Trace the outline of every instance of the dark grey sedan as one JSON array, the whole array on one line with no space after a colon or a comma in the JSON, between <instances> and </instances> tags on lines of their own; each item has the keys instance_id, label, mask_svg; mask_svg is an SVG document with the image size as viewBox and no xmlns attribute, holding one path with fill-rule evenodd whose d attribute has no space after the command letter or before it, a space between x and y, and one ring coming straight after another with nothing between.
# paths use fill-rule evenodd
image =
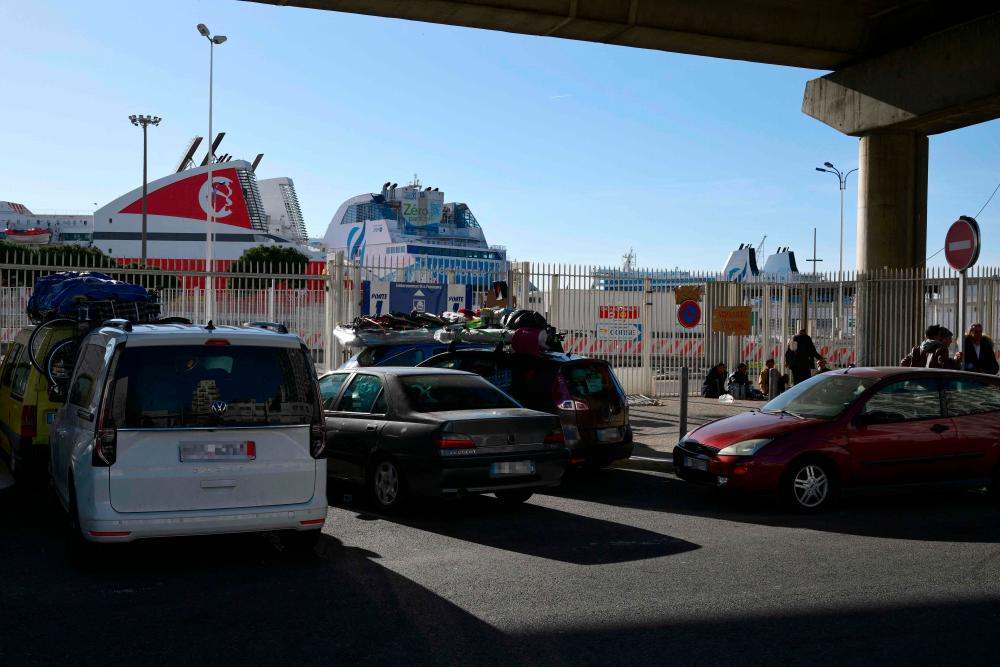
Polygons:
<instances>
[{"instance_id":1,"label":"dark grey sedan","mask_svg":"<svg viewBox=\"0 0 1000 667\"><path fill-rule=\"evenodd\" d=\"M525 408L478 375L459 371L394 367L336 371L323 375L319 381L326 415L328 471L331 477L366 485L374 502L383 510L392 510L405 503L407 496L454 496L493 493L503 501L517 503L526 501L536 488L558 485L570 460L557 417Z\"/></svg>"}]
</instances>

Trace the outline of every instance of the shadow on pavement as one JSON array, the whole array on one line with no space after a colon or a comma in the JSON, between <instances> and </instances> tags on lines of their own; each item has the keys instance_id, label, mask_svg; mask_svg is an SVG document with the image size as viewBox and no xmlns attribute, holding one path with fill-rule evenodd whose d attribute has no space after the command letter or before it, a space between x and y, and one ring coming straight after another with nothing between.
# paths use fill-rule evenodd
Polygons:
<instances>
[{"instance_id":1,"label":"shadow on pavement","mask_svg":"<svg viewBox=\"0 0 1000 667\"><path fill-rule=\"evenodd\" d=\"M313 557L289 557L264 538L249 536L157 540L104 551L98 561L84 570L69 560L61 514L53 505L3 496L0 503L3 622L0 626L0 664L230 664L580 665L585 664L777 664L837 664L915 661L934 664L991 664L995 657L994 629L1000 614L1000 602L994 599L837 609L816 613L788 611L779 615L753 615L723 606L717 613L686 620L645 618L628 625L561 625L542 630L503 632L428 589L380 565L377 554L348 546L326 534ZM456 526L481 519L488 530L538 519L549 528L567 515L521 509L501 510L484 497L462 506L442 504L425 522ZM604 488L630 482L649 492L642 479L613 471L590 482ZM524 599L524 605L545 605L546 600ZM685 616L668 604L665 615ZM452 528L460 535L470 528Z\"/></svg>"},{"instance_id":2,"label":"shadow on pavement","mask_svg":"<svg viewBox=\"0 0 1000 667\"><path fill-rule=\"evenodd\" d=\"M4 575L0 589L4 618L0 628L0 665L42 664L428 664L511 664L531 661L531 647L510 638L440 596L380 565L377 554L343 545L338 539L324 534L316 553L307 557L285 554L269 539L254 535L153 540L98 550L96 559L84 566L72 559L62 515L52 505L18 503L5 496L0 507L0 523L5 529L0 549Z\"/></svg>"},{"instance_id":3,"label":"shadow on pavement","mask_svg":"<svg viewBox=\"0 0 1000 667\"><path fill-rule=\"evenodd\" d=\"M369 512L366 508L343 505L350 510L359 511L366 517L392 521L417 529L473 543L546 559L581 565L599 565L628 562L673 555L699 549L699 545L658 533L613 522L581 516L529 503L515 506L506 505L492 496L474 496L455 500L428 500L417 503L407 512L399 516L388 517Z\"/></svg>"},{"instance_id":4,"label":"shadow on pavement","mask_svg":"<svg viewBox=\"0 0 1000 667\"><path fill-rule=\"evenodd\" d=\"M863 536L917 540L985 543L1000 542L1000 506L991 503L984 492L949 489L936 489L846 497L828 511L815 515L802 515L788 512L775 500L765 496L735 493L693 485L670 475L612 468L568 477L560 487L545 491L549 495L623 507L771 526L800 528Z\"/></svg>"}]
</instances>

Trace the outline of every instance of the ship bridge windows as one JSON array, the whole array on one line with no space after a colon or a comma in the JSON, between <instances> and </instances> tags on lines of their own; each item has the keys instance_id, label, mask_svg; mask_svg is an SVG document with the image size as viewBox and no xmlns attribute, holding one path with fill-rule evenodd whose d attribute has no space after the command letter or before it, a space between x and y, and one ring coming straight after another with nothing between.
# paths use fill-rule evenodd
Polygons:
<instances>
[{"instance_id":1,"label":"ship bridge windows","mask_svg":"<svg viewBox=\"0 0 1000 667\"><path fill-rule=\"evenodd\" d=\"M348 207L341 224L354 224L369 221L385 220L398 221L398 217L397 213L393 208L386 204L377 202L367 202L360 204L353 204Z\"/></svg>"},{"instance_id":2,"label":"ship bridge windows","mask_svg":"<svg viewBox=\"0 0 1000 667\"><path fill-rule=\"evenodd\" d=\"M461 248L435 247L410 245L406 246L408 254L417 255L447 257L453 257L471 259L478 259L497 260L504 259L499 252L490 250L481 250Z\"/></svg>"},{"instance_id":3,"label":"ship bridge windows","mask_svg":"<svg viewBox=\"0 0 1000 667\"><path fill-rule=\"evenodd\" d=\"M442 224L454 226L459 229L479 229L480 225L467 205L463 203L457 203L445 206L442 217Z\"/></svg>"}]
</instances>

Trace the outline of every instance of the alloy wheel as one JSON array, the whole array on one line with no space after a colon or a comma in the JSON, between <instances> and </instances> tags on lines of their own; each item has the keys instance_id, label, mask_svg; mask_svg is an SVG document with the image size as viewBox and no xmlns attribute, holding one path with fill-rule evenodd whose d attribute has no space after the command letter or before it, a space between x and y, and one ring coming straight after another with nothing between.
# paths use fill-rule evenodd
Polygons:
<instances>
[{"instance_id":1,"label":"alloy wheel","mask_svg":"<svg viewBox=\"0 0 1000 667\"><path fill-rule=\"evenodd\" d=\"M385 507L390 507L395 504L399 496L400 480L398 472L394 464L389 461L382 461L378 465L374 473L373 482L373 486L376 498L379 504Z\"/></svg>"},{"instance_id":2,"label":"alloy wheel","mask_svg":"<svg viewBox=\"0 0 1000 667\"><path fill-rule=\"evenodd\" d=\"M811 509L819 506L826 500L830 489L830 481L829 476L822 466L815 464L806 464L800 468L793 479L793 490L795 499L802 507Z\"/></svg>"}]
</instances>

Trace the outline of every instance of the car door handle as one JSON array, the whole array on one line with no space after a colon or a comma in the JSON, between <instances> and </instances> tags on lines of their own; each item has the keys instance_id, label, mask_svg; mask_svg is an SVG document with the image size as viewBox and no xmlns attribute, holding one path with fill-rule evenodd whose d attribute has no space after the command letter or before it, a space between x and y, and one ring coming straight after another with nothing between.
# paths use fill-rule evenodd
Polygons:
<instances>
[{"instance_id":1,"label":"car door handle","mask_svg":"<svg viewBox=\"0 0 1000 667\"><path fill-rule=\"evenodd\" d=\"M92 412L82 409L77 409L77 416L88 421L94 421L94 415Z\"/></svg>"},{"instance_id":2,"label":"car door handle","mask_svg":"<svg viewBox=\"0 0 1000 667\"><path fill-rule=\"evenodd\" d=\"M932 431L939 434L949 430L949 426L942 424L936 424L931 427Z\"/></svg>"},{"instance_id":3,"label":"car door handle","mask_svg":"<svg viewBox=\"0 0 1000 667\"><path fill-rule=\"evenodd\" d=\"M373 432L377 430L377 426L375 425L367 425L366 427L366 431L369 432Z\"/></svg>"}]
</instances>

